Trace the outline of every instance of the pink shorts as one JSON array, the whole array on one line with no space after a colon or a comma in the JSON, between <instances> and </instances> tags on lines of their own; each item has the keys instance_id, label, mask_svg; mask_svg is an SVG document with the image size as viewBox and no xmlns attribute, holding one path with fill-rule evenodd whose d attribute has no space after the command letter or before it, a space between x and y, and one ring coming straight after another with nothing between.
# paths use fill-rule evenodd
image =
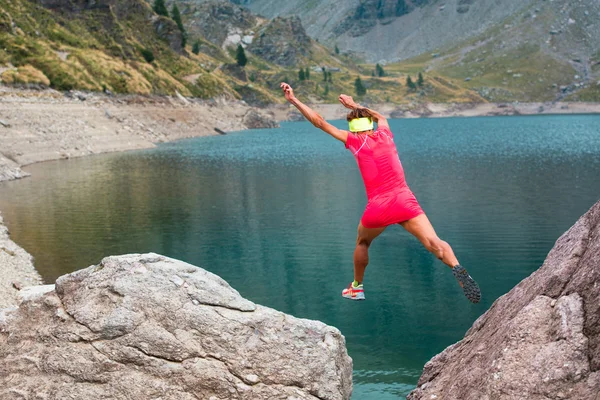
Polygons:
<instances>
[{"instance_id":1,"label":"pink shorts","mask_svg":"<svg viewBox=\"0 0 600 400\"><path fill-rule=\"evenodd\" d=\"M366 228L378 228L407 221L424 213L411 190L403 190L395 193L383 194L375 197L369 200L361 220L362 225Z\"/></svg>"}]
</instances>

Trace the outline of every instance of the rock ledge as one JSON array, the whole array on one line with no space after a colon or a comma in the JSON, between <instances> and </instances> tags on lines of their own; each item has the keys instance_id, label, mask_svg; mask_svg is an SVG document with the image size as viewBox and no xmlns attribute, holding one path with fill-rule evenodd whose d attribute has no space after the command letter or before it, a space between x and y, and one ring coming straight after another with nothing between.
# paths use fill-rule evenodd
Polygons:
<instances>
[{"instance_id":1,"label":"rock ledge","mask_svg":"<svg viewBox=\"0 0 600 400\"><path fill-rule=\"evenodd\" d=\"M417 388L408 396L407 400L434 399L454 400L542 400L555 399L600 400L600 201L557 241L542 267L493 304L489 311L478 319L462 341L449 347L426 364Z\"/></svg>"},{"instance_id":2,"label":"rock ledge","mask_svg":"<svg viewBox=\"0 0 600 400\"><path fill-rule=\"evenodd\" d=\"M291 399L349 399L352 389L352 362L346 351L344 338L337 329L316 321L299 319L253 303L245 299L218 276L186 263L151 253L106 257L100 264L60 277L53 291L51 286L36 290L24 290L24 298L18 308L0 310L0 399L30 398L125 399Z\"/></svg>"}]
</instances>

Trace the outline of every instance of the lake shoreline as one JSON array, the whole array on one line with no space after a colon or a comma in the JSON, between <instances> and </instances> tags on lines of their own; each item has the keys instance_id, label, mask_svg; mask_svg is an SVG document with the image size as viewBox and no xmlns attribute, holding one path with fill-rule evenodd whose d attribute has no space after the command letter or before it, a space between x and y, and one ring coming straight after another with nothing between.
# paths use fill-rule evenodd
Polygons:
<instances>
[{"instance_id":1,"label":"lake shoreline","mask_svg":"<svg viewBox=\"0 0 600 400\"><path fill-rule=\"evenodd\" d=\"M76 92L62 93L51 90L25 90L0 87L0 150L0 182L30 176L20 167L35 163L105 153L151 148L159 143L170 142L186 138L217 135L233 131L247 130L250 126L259 127L274 126L274 122L305 120L295 108L287 104L273 105L263 109L255 109L242 102L225 99L202 101L180 97L108 96L103 94ZM582 114L600 113L600 103L489 103L484 104L368 105L390 118L430 118L517 115ZM35 269L31 256L11 240L0 214L0 263L2 270L0 277L0 309L17 304L16 287L41 284L42 280ZM329 120L344 119L347 110L338 104L314 104L315 110Z\"/></svg>"}]
</instances>

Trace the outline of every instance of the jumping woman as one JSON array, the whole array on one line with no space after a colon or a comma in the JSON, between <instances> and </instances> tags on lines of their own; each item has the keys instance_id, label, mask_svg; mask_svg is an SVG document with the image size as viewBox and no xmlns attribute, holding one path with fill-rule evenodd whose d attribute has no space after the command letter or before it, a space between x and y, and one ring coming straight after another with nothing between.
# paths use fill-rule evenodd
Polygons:
<instances>
[{"instance_id":1,"label":"jumping woman","mask_svg":"<svg viewBox=\"0 0 600 400\"><path fill-rule=\"evenodd\" d=\"M450 245L439 238L406 182L404 173L387 119L379 113L356 104L350 95L340 95L339 100L343 106L351 110L347 116L350 132L339 129L330 124L320 115L295 97L291 86L284 82L280 85L288 102L295 106L312 124L343 143L356 159L365 185L368 201L364 213L358 226L358 235L354 252L354 280L342 293L343 297L354 300L365 300L363 280L368 260L368 249L374 239L378 236L390 225L399 224L421 242L426 249L451 268L454 276L462 288L466 297L473 303L478 303L482 295L477 284L459 263ZM378 123L375 131L373 122Z\"/></svg>"}]
</instances>

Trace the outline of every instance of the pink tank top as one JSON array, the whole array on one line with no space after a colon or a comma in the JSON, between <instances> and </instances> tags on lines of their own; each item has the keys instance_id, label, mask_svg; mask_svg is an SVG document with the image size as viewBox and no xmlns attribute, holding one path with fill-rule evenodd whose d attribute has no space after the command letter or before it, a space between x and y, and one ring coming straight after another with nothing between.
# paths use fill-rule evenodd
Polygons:
<instances>
[{"instance_id":1,"label":"pink tank top","mask_svg":"<svg viewBox=\"0 0 600 400\"><path fill-rule=\"evenodd\" d=\"M378 195L396 193L409 189L405 179L404 171L400 161L396 147L393 140L393 133L386 127L380 127L371 135L349 133L345 146L352 152L356 159L364 182L368 199L370 200Z\"/></svg>"}]
</instances>

